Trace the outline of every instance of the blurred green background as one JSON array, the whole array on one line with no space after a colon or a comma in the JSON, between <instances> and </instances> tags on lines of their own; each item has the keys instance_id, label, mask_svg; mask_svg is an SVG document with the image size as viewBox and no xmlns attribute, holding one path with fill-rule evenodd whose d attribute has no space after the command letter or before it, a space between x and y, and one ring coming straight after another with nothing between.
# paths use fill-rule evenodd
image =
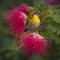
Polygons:
<instances>
[{"instance_id":1,"label":"blurred green background","mask_svg":"<svg viewBox=\"0 0 60 60\"><path fill-rule=\"evenodd\" d=\"M44 4L45 2L41 0L0 0L0 60L60 60L60 8L59 7L60 5L56 6L57 5L53 6L47 6ZM12 4L16 4L14 5L18 6L22 3L28 3L29 5L34 7L41 18L41 35L48 37L48 39L47 39L49 42L49 44L50 42L53 49L54 50L50 51L50 53L45 57L39 57L39 58L36 56L29 57L24 54L24 53L18 50L20 49L16 46L15 45L16 38L12 35L8 29L8 25L5 24L5 21L3 17L5 16L5 11L8 9L10 9Z\"/></svg>"}]
</instances>

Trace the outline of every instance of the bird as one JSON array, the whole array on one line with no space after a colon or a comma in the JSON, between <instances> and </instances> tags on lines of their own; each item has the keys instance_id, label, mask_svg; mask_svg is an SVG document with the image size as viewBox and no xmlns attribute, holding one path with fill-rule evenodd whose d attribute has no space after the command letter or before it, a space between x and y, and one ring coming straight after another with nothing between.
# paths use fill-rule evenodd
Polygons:
<instances>
[{"instance_id":1,"label":"bird","mask_svg":"<svg viewBox=\"0 0 60 60\"><path fill-rule=\"evenodd\" d=\"M26 11L27 11L28 16L27 16L26 29L26 30L30 30L37 29L40 25L40 19L38 15L34 9L33 7L28 7Z\"/></svg>"}]
</instances>

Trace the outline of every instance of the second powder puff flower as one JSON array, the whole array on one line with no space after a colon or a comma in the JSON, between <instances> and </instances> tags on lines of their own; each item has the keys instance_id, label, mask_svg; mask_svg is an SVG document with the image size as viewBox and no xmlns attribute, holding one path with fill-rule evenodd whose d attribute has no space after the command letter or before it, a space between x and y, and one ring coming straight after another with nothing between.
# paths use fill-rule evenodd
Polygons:
<instances>
[{"instance_id":1,"label":"second powder puff flower","mask_svg":"<svg viewBox=\"0 0 60 60\"><path fill-rule=\"evenodd\" d=\"M49 45L48 43L43 36L42 36L37 33L29 33L25 34L25 35L20 37L20 43L22 46L20 49L26 53L30 56L36 53L37 54L41 56L43 56L47 53Z\"/></svg>"}]
</instances>

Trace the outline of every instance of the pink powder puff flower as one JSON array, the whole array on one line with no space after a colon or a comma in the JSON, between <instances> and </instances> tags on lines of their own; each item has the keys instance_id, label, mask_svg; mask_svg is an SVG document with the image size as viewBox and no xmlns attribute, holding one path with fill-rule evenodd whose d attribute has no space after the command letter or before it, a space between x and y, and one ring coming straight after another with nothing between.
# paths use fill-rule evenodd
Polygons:
<instances>
[{"instance_id":1,"label":"pink powder puff flower","mask_svg":"<svg viewBox=\"0 0 60 60\"><path fill-rule=\"evenodd\" d=\"M20 49L26 53L26 54L30 56L36 53L41 56L43 56L47 53L49 46L48 42L45 40L45 38L37 33L27 33L27 34L20 36L20 44L22 45Z\"/></svg>"},{"instance_id":2,"label":"pink powder puff flower","mask_svg":"<svg viewBox=\"0 0 60 60\"><path fill-rule=\"evenodd\" d=\"M12 33L16 34L20 34L24 31L26 22L27 15L24 13L16 9L17 10L11 10L8 12L8 16L6 16L7 18L7 22L9 25L9 29Z\"/></svg>"}]
</instances>

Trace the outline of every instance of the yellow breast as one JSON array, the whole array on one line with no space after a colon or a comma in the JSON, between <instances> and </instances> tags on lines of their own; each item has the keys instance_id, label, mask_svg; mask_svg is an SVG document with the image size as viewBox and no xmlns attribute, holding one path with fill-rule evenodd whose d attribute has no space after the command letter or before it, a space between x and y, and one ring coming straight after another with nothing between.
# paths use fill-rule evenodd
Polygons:
<instances>
[{"instance_id":1,"label":"yellow breast","mask_svg":"<svg viewBox=\"0 0 60 60\"><path fill-rule=\"evenodd\" d=\"M31 22L38 23L40 19L39 18L37 14L34 14L31 20Z\"/></svg>"}]
</instances>

